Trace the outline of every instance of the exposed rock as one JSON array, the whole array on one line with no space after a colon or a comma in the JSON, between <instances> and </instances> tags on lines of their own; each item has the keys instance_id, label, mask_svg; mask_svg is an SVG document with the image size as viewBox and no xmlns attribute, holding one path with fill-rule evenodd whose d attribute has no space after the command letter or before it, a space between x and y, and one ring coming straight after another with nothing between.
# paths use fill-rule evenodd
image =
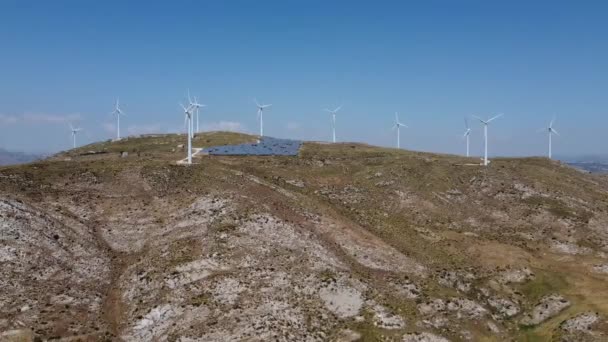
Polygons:
<instances>
[{"instance_id":1,"label":"exposed rock","mask_svg":"<svg viewBox=\"0 0 608 342\"><path fill-rule=\"evenodd\" d=\"M523 283L530 280L534 277L534 274L528 267L520 269L510 269L500 272L497 278L497 281L502 284L517 283Z\"/></svg>"},{"instance_id":2,"label":"exposed rock","mask_svg":"<svg viewBox=\"0 0 608 342\"><path fill-rule=\"evenodd\" d=\"M488 299L488 304L498 312L502 317L508 318L517 315L520 311L518 305L511 301L507 299L494 297Z\"/></svg>"},{"instance_id":3,"label":"exposed rock","mask_svg":"<svg viewBox=\"0 0 608 342\"><path fill-rule=\"evenodd\" d=\"M434 300L419 304L418 305L417 307L419 312L423 315L433 315L437 313L445 311L446 307L445 302L443 299L434 299Z\"/></svg>"},{"instance_id":4,"label":"exposed rock","mask_svg":"<svg viewBox=\"0 0 608 342\"><path fill-rule=\"evenodd\" d=\"M426 303L422 303L417 306L419 312L423 315L429 316L448 311L456 314L457 318L462 318L475 319L483 317L487 312L487 310L477 303L471 300L464 298L451 298L446 301L439 299L435 299Z\"/></svg>"},{"instance_id":5,"label":"exposed rock","mask_svg":"<svg viewBox=\"0 0 608 342\"><path fill-rule=\"evenodd\" d=\"M287 183L294 186L299 188L303 188L305 187L305 183L301 180L286 180L286 184Z\"/></svg>"},{"instance_id":6,"label":"exposed rock","mask_svg":"<svg viewBox=\"0 0 608 342\"><path fill-rule=\"evenodd\" d=\"M425 324L426 325L432 327L436 329L442 328L448 325L449 321L447 317L441 316L434 316L430 318L421 322Z\"/></svg>"},{"instance_id":7,"label":"exposed rock","mask_svg":"<svg viewBox=\"0 0 608 342\"><path fill-rule=\"evenodd\" d=\"M590 312L586 312L578 315L565 321L560 324L560 328L568 333L572 333L582 331L586 332L590 330L592 325L598 321L599 321L600 317L598 313Z\"/></svg>"},{"instance_id":8,"label":"exposed rock","mask_svg":"<svg viewBox=\"0 0 608 342\"><path fill-rule=\"evenodd\" d=\"M551 249L556 252L565 254L574 255L587 254L591 253L591 249L587 247L583 247L569 242L558 241L554 241L551 245Z\"/></svg>"},{"instance_id":9,"label":"exposed rock","mask_svg":"<svg viewBox=\"0 0 608 342\"><path fill-rule=\"evenodd\" d=\"M461 273L457 272L444 270L440 272L438 282L442 285L448 287L454 288L462 292L469 292L471 288L471 284L470 281L475 279L474 275L470 273Z\"/></svg>"},{"instance_id":10,"label":"exposed rock","mask_svg":"<svg viewBox=\"0 0 608 342\"><path fill-rule=\"evenodd\" d=\"M608 274L608 264L603 264L599 265L594 265L593 267L593 271L597 273L603 273Z\"/></svg>"},{"instance_id":11,"label":"exposed rock","mask_svg":"<svg viewBox=\"0 0 608 342\"><path fill-rule=\"evenodd\" d=\"M415 299L420 297L421 293L420 287L411 282L407 281L404 283L391 283L391 284L398 294L410 299Z\"/></svg>"},{"instance_id":12,"label":"exposed rock","mask_svg":"<svg viewBox=\"0 0 608 342\"><path fill-rule=\"evenodd\" d=\"M327 309L334 313L337 317L344 318L357 316L364 302L361 293L356 289L346 286L341 286L336 284L332 284L329 286L321 289L319 293L320 298L322 299Z\"/></svg>"},{"instance_id":13,"label":"exposed rock","mask_svg":"<svg viewBox=\"0 0 608 342\"><path fill-rule=\"evenodd\" d=\"M34 335L32 331L28 329L17 329L15 330L11 330L0 333L0 342L34 342Z\"/></svg>"},{"instance_id":14,"label":"exposed rock","mask_svg":"<svg viewBox=\"0 0 608 342\"><path fill-rule=\"evenodd\" d=\"M387 308L377 304L372 307L374 314L374 324L379 327L385 329L400 329L405 327L405 322L402 317L396 315L389 312Z\"/></svg>"},{"instance_id":15,"label":"exposed rock","mask_svg":"<svg viewBox=\"0 0 608 342\"><path fill-rule=\"evenodd\" d=\"M0 299L0 331L26 327L37 327L37 334L50 334L54 325L70 324L74 334L85 334L93 327L101 330L106 328L100 308L101 299L105 296L110 280L110 261L108 255L96 242L96 237L90 229L70 216L53 211L51 207L44 208L48 211L16 201L0 198ZM63 311L72 303L60 298L69 298L77 303L72 310L58 318L55 313ZM39 322L54 322L53 325L43 325Z\"/></svg>"},{"instance_id":16,"label":"exposed rock","mask_svg":"<svg viewBox=\"0 0 608 342\"><path fill-rule=\"evenodd\" d=\"M527 313L521 320L521 324L529 326L537 325L558 314L563 310L570 306L570 302L564 298L560 295L553 294L545 297L540 300L539 304L534 307L531 312Z\"/></svg>"},{"instance_id":17,"label":"exposed rock","mask_svg":"<svg viewBox=\"0 0 608 342\"><path fill-rule=\"evenodd\" d=\"M336 339L336 342L352 342L359 341L361 337L361 334L357 332L353 331L349 329L344 329L339 332L339 333Z\"/></svg>"},{"instance_id":18,"label":"exposed rock","mask_svg":"<svg viewBox=\"0 0 608 342\"><path fill-rule=\"evenodd\" d=\"M447 301L447 306L446 306L449 311L455 311L459 319L464 316L469 319L475 319L483 317L487 312L487 310L477 303L473 301L468 299L458 298L452 298Z\"/></svg>"},{"instance_id":19,"label":"exposed rock","mask_svg":"<svg viewBox=\"0 0 608 342\"><path fill-rule=\"evenodd\" d=\"M425 332L421 332L423 333L415 333L405 334L403 337L402 342L449 342L449 340L443 337L431 333Z\"/></svg>"},{"instance_id":20,"label":"exposed rock","mask_svg":"<svg viewBox=\"0 0 608 342\"><path fill-rule=\"evenodd\" d=\"M126 335L127 339L144 340L152 340L161 337L171 322L170 318L172 318L181 314L181 310L168 304L158 306L153 309L141 319L135 323L132 336Z\"/></svg>"},{"instance_id":21,"label":"exposed rock","mask_svg":"<svg viewBox=\"0 0 608 342\"><path fill-rule=\"evenodd\" d=\"M486 324L489 330L495 334L499 334L500 333L500 329L498 327L494 322L490 321L489 320Z\"/></svg>"}]
</instances>

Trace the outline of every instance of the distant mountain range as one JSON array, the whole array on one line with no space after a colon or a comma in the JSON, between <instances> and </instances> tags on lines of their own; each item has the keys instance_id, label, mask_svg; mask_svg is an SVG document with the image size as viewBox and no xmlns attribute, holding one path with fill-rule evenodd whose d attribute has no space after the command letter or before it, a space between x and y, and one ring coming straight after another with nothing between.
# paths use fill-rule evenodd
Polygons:
<instances>
[{"instance_id":1,"label":"distant mountain range","mask_svg":"<svg viewBox=\"0 0 608 342\"><path fill-rule=\"evenodd\" d=\"M582 155L580 156L560 156L558 159L572 166L585 171L592 173L608 173L608 156L604 155Z\"/></svg>"},{"instance_id":2,"label":"distant mountain range","mask_svg":"<svg viewBox=\"0 0 608 342\"><path fill-rule=\"evenodd\" d=\"M608 163L588 162L568 162L567 164L582 170L592 173L608 173Z\"/></svg>"},{"instance_id":3,"label":"distant mountain range","mask_svg":"<svg viewBox=\"0 0 608 342\"><path fill-rule=\"evenodd\" d=\"M44 157L43 155L33 154L29 154L21 152L8 151L4 149L0 148L0 166L12 165L17 164L21 164L31 162L40 159Z\"/></svg>"}]
</instances>

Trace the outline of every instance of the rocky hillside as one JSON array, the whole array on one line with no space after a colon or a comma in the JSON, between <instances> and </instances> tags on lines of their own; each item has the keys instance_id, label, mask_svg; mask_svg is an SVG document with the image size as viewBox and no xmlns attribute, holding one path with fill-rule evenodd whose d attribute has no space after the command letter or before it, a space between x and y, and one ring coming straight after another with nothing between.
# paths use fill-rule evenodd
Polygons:
<instances>
[{"instance_id":1,"label":"rocky hillside","mask_svg":"<svg viewBox=\"0 0 608 342\"><path fill-rule=\"evenodd\" d=\"M0 340L75 338L86 341L470 341L599 341L608 339L608 181L541 158L494 160L488 169L473 165L479 160L349 144L305 143L298 157L229 157L197 155L191 167L175 164L183 155L184 136L166 135L90 145L33 164L0 168ZM225 133L208 133L195 138L195 148L252 141L255 137Z\"/></svg>"}]
</instances>

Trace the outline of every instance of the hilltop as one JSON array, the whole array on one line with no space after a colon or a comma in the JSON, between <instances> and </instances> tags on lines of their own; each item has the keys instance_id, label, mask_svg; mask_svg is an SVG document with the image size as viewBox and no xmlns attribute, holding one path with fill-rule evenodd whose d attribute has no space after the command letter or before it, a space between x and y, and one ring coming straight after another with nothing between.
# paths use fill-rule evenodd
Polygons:
<instances>
[{"instance_id":1,"label":"hilltop","mask_svg":"<svg viewBox=\"0 0 608 342\"><path fill-rule=\"evenodd\" d=\"M496 159L486 168L474 165L479 159L398 150L353 143L328 144L305 142L298 156L214 156L197 154L192 166L176 165L185 156L183 135L158 135L87 145L32 164L0 168L0 331L11 338L34 336L42 338L77 337L83 340L200 341L234 340L325 341L546 341L594 341L608 338L608 180L544 158ZM197 148L253 142L257 137L233 133L216 132L198 135L192 144Z\"/></svg>"}]
</instances>

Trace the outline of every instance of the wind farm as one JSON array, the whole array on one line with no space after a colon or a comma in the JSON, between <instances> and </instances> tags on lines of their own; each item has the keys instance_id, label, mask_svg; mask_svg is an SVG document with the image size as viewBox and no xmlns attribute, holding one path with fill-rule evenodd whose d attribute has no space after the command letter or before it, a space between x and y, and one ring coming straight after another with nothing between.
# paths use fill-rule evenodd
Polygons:
<instances>
[{"instance_id":1,"label":"wind farm","mask_svg":"<svg viewBox=\"0 0 608 342\"><path fill-rule=\"evenodd\" d=\"M184 126L186 129L186 143L184 144L186 151L186 157L181 164L192 165L193 147L192 142L196 135L202 133L200 129L199 112L201 108L207 107L207 105L199 103L196 96L191 96L189 88L187 91L187 106L181 103L179 104L184 114ZM487 119L483 119L475 114L470 116L481 123L483 130L483 152L481 156L481 166L489 166L490 162L488 142L488 127L491 122L503 116L503 114L499 114ZM395 133L395 147L401 150L401 128L410 128L400 121L398 113L396 111L392 128ZM256 105L260 139L264 137L264 122L263 118L264 110L273 105L269 104L261 104L255 99L253 100ZM463 155L466 157L471 157L471 141L470 141L472 130L470 126L468 117L464 117L465 131L462 136L465 141L465 149ZM334 109L325 109L326 112L330 114L331 122L331 134L330 143L337 143L336 132L336 117L338 112L342 109L342 104ZM549 144L547 156L550 160L553 156L553 150L552 141L553 135L559 135L553 126L555 121L554 117L550 122L548 127L540 130L548 133ZM116 99L114 110L110 113L116 117L116 140L121 140L120 125L120 116L126 115L119 106L119 99ZM72 147L76 148L76 133L80 131L80 128L76 129L70 124L72 131L73 142ZM302 141L298 139L271 138L269 141L277 142L288 141ZM243 150L238 150L242 152L225 152L231 155L247 155L242 153ZM224 147L214 151L216 154L226 149ZM196 153L200 152L203 148L196 148ZM285 152L278 152L278 155L285 155ZM284 147L289 149L290 142ZM268 151L273 151L271 147ZM256 155L261 152L255 152Z\"/></svg>"}]
</instances>

